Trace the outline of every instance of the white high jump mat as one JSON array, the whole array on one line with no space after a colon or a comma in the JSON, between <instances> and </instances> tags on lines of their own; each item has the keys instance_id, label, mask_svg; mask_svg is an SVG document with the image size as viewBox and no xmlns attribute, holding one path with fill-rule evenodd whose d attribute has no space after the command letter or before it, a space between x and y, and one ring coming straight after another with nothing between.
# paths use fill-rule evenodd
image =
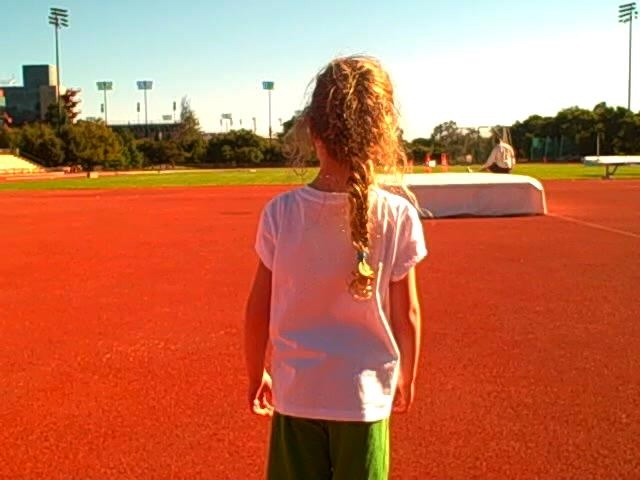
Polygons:
<instances>
[{"instance_id":1,"label":"white high jump mat","mask_svg":"<svg viewBox=\"0 0 640 480\"><path fill-rule=\"evenodd\" d=\"M436 218L460 216L490 216L543 215L547 213L545 193L542 184L536 179L523 175L484 173L427 173L423 174L405 174L403 180L416 197L421 208L426 209Z\"/></svg>"}]
</instances>

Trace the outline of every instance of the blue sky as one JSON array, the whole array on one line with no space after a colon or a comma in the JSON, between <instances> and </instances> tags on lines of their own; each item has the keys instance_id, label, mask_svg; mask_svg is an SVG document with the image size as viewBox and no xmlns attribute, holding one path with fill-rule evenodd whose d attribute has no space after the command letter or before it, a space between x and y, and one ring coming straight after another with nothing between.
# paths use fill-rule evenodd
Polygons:
<instances>
[{"instance_id":1,"label":"blue sky","mask_svg":"<svg viewBox=\"0 0 640 480\"><path fill-rule=\"evenodd\" d=\"M462 126L509 124L535 113L554 115L559 109L575 105L591 109L598 101L627 106L628 29L616 21L619 1L540 0L536 2L480 0L442 1L417 0L381 1L325 0L321 2L286 1L158 0L67 0L54 3L40 0L11 0L3 10L3 51L0 60L0 80L14 76L21 85L23 64L55 64L53 30L47 23L49 6L68 8L71 27L61 32L61 84L82 89L82 116L100 116L101 94L96 90L95 81L112 80L115 86L108 99L109 122L137 122L136 103L143 100L135 81L153 79L154 87L149 96L149 119L156 120L172 112L172 103L187 95L205 131L220 131L220 114L232 113L236 125L250 126L255 116L259 133L267 133L268 103L261 81L274 80L272 124L275 128L304 105L306 88L316 72L334 56L364 52L379 57L394 80L406 138L428 136L436 124L452 119ZM640 109L640 87L632 95L632 110ZM640 73L634 64L634 79Z\"/></svg>"}]
</instances>

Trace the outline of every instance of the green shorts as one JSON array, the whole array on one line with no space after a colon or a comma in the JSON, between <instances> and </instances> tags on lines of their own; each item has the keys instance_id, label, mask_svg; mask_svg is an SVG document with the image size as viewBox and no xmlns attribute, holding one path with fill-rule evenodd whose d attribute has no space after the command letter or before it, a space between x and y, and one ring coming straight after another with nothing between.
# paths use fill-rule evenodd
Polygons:
<instances>
[{"instance_id":1,"label":"green shorts","mask_svg":"<svg viewBox=\"0 0 640 480\"><path fill-rule=\"evenodd\" d=\"M275 412L272 421L267 470L267 480L384 480L388 479L390 450L389 419L373 422L354 422L315 420L282 415Z\"/></svg>"}]
</instances>

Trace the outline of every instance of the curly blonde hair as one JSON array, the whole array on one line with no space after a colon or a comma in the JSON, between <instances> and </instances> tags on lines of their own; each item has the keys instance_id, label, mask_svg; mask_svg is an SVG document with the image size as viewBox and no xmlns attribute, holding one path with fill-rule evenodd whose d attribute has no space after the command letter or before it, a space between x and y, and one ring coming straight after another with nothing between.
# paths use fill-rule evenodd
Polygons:
<instances>
[{"instance_id":1,"label":"curly blonde hair","mask_svg":"<svg viewBox=\"0 0 640 480\"><path fill-rule=\"evenodd\" d=\"M375 172L394 173L406 166L406 156L402 142L391 80L377 59L366 56L351 56L338 58L330 62L316 77L315 86L309 102L285 138L285 152L295 164L303 164L314 155L314 139L321 141L331 159L348 169L347 192L349 197L351 241L356 252L355 266L349 285L349 290L356 298L367 299L373 295L376 273L368 261L371 246L369 210L369 188L376 183Z\"/></svg>"}]
</instances>

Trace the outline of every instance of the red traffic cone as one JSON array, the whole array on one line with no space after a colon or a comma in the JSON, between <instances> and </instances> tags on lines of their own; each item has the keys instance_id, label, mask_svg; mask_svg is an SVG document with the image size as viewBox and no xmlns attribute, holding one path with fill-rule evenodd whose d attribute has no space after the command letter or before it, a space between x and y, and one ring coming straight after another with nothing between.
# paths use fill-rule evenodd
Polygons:
<instances>
[{"instance_id":1,"label":"red traffic cone","mask_svg":"<svg viewBox=\"0 0 640 480\"><path fill-rule=\"evenodd\" d=\"M430 153L426 153L424 157L424 162L425 172L427 173L431 173L432 171L430 164L431 160L431 155Z\"/></svg>"},{"instance_id":2,"label":"red traffic cone","mask_svg":"<svg viewBox=\"0 0 640 480\"><path fill-rule=\"evenodd\" d=\"M447 155L446 153L442 153L441 156L441 171L445 172L448 171L448 166L449 168Z\"/></svg>"}]
</instances>

